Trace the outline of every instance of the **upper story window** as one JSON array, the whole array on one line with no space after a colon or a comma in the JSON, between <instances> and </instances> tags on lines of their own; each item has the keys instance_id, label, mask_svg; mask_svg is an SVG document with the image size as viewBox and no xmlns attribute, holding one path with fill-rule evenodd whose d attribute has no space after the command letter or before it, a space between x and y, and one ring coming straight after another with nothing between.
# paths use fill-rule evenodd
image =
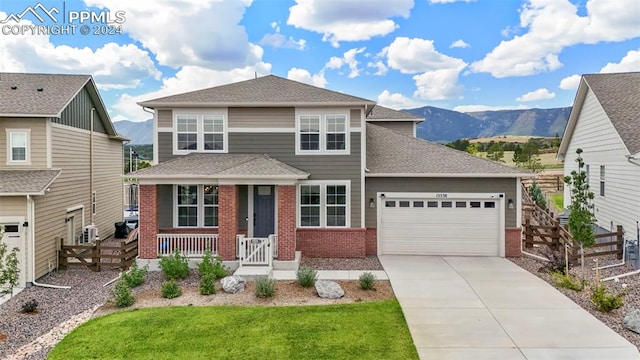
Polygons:
<instances>
[{"instance_id":1,"label":"upper story window","mask_svg":"<svg viewBox=\"0 0 640 360\"><path fill-rule=\"evenodd\" d=\"M330 115L299 115L297 119L296 128L296 154L321 154L325 155L332 154L337 154L344 155L350 153L348 127L348 119L346 115L342 114L332 114Z\"/></svg>"},{"instance_id":2,"label":"upper story window","mask_svg":"<svg viewBox=\"0 0 640 360\"><path fill-rule=\"evenodd\" d=\"M24 130L20 129L20 130L7 129L7 164L30 164L30 153L29 148L30 136L30 132L28 129Z\"/></svg>"},{"instance_id":3,"label":"upper story window","mask_svg":"<svg viewBox=\"0 0 640 360\"><path fill-rule=\"evenodd\" d=\"M182 114L178 113L175 117L174 150L174 154L187 154L191 152L227 152L228 148L227 139L227 126L225 114L195 114L197 113Z\"/></svg>"}]
</instances>

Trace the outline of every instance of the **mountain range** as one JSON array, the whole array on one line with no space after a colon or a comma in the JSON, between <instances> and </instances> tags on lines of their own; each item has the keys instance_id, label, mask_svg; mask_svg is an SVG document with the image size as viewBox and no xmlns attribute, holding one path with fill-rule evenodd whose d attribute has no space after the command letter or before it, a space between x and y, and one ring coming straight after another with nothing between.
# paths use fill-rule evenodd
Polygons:
<instances>
[{"instance_id":1,"label":"mountain range","mask_svg":"<svg viewBox=\"0 0 640 360\"><path fill-rule=\"evenodd\" d=\"M500 135L519 135L551 137L556 136L562 136L572 107L544 109L502 110L464 113L430 106L403 110L425 118L423 122L418 125L416 133L418 137L430 141L444 143L454 141L461 138L469 138L490 137ZM126 120L114 122L116 130L120 134L131 139L130 145L153 144L153 121L150 119L145 121L135 122Z\"/></svg>"}]
</instances>

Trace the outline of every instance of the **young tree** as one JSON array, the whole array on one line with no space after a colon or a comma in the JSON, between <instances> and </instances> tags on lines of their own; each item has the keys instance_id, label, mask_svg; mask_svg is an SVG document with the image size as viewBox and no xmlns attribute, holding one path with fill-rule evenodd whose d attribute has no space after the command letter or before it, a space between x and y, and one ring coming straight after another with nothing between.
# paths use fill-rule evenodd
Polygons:
<instances>
[{"instance_id":1,"label":"young tree","mask_svg":"<svg viewBox=\"0 0 640 360\"><path fill-rule=\"evenodd\" d=\"M589 185L587 181L587 175L584 169L585 164L581 155L582 149L578 148L576 151L577 156L578 170L571 171L571 176L566 176L563 181L570 187L571 197L571 203L568 208L570 211L568 222L569 231L576 242L580 245L582 272L584 278L584 249L592 246L596 243L593 228L593 223L595 219L593 212L593 205L591 202L595 196L589 189Z\"/></svg>"},{"instance_id":2,"label":"young tree","mask_svg":"<svg viewBox=\"0 0 640 360\"><path fill-rule=\"evenodd\" d=\"M522 149L520 145L516 145L513 155L512 160L515 164L517 167L521 163L522 151Z\"/></svg>"},{"instance_id":3,"label":"young tree","mask_svg":"<svg viewBox=\"0 0 640 360\"><path fill-rule=\"evenodd\" d=\"M2 241L4 232L4 228L0 225L0 295L4 295L8 294L13 295L13 289L18 285L19 277L18 259L17 254L19 250L18 248L8 249L8 245Z\"/></svg>"}]
</instances>

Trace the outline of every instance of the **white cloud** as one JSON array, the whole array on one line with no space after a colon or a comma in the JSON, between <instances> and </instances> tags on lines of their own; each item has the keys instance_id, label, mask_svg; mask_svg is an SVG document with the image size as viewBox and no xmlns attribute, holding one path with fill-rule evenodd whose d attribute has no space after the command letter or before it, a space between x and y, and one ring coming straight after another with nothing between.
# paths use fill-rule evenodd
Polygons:
<instances>
[{"instance_id":1,"label":"white cloud","mask_svg":"<svg viewBox=\"0 0 640 360\"><path fill-rule=\"evenodd\" d=\"M280 33L277 32L272 34L265 34L261 40L259 44L270 46L276 48L287 48L291 49L304 50L306 46L306 40L302 39L296 40L292 37L287 38Z\"/></svg>"},{"instance_id":2,"label":"white cloud","mask_svg":"<svg viewBox=\"0 0 640 360\"><path fill-rule=\"evenodd\" d=\"M564 78L560 81L559 88L563 90L576 90L578 87L581 79L581 75L575 74Z\"/></svg>"},{"instance_id":3,"label":"white cloud","mask_svg":"<svg viewBox=\"0 0 640 360\"><path fill-rule=\"evenodd\" d=\"M335 47L339 47L339 42L368 40L376 36L382 36L392 32L399 26L389 18L398 17L408 18L411 10L414 5L414 0L367 1L364 5L361 0L328 1L324 0L296 0L296 4L291 7L287 24L300 28L319 33L323 35L323 41L328 41Z\"/></svg>"},{"instance_id":4,"label":"white cloud","mask_svg":"<svg viewBox=\"0 0 640 360\"><path fill-rule=\"evenodd\" d=\"M331 57L324 67L326 69L341 69L344 65L348 66L350 70L348 78L354 78L359 76L361 70L358 66L359 62L355 56L364 52L366 48L362 47L363 48L354 48L347 51L343 54L343 57Z\"/></svg>"},{"instance_id":5,"label":"white cloud","mask_svg":"<svg viewBox=\"0 0 640 360\"><path fill-rule=\"evenodd\" d=\"M417 101L412 99L405 96L400 93L392 93L387 90L385 90L377 96L377 103L383 106L394 109L406 109L419 107L424 105Z\"/></svg>"},{"instance_id":6,"label":"white cloud","mask_svg":"<svg viewBox=\"0 0 640 360\"><path fill-rule=\"evenodd\" d=\"M457 83L459 74L466 65L461 65L459 68L443 69L425 72L425 73L413 76L417 88L413 95L416 97L426 100L442 100L454 98L462 98L463 87Z\"/></svg>"},{"instance_id":7,"label":"white cloud","mask_svg":"<svg viewBox=\"0 0 640 360\"><path fill-rule=\"evenodd\" d=\"M478 105L462 105L454 107L452 110L465 113L472 112L490 111L507 110L516 110L527 109L528 107L523 104L513 106L500 106Z\"/></svg>"},{"instance_id":8,"label":"white cloud","mask_svg":"<svg viewBox=\"0 0 640 360\"><path fill-rule=\"evenodd\" d=\"M250 43L244 27L240 25L246 9L251 5L252 0L231 0L211 1L189 0L155 0L152 6L140 6L140 2L116 0L83 0L87 5L114 10L126 11L126 20L123 27L130 37L139 42L153 53L160 64L177 68L181 66L190 65L204 66L218 70L227 70L254 64L260 60L262 52Z\"/></svg>"},{"instance_id":9,"label":"white cloud","mask_svg":"<svg viewBox=\"0 0 640 360\"><path fill-rule=\"evenodd\" d=\"M635 72L640 71L640 49L638 50L632 50L627 53L625 57L623 57L619 63L609 63L600 70L600 73L606 73L629 72Z\"/></svg>"},{"instance_id":10,"label":"white cloud","mask_svg":"<svg viewBox=\"0 0 640 360\"><path fill-rule=\"evenodd\" d=\"M142 50L133 44L120 45L115 43L108 43L94 50L87 47L81 48L64 45L54 45L48 35L33 35L28 33L23 35L5 35L0 37L0 70L17 72L74 73L84 73L93 75L98 87L104 90L132 88L138 87L143 79L149 77L159 79L162 75L156 68L147 51ZM27 20L22 20L20 25L28 25L32 23ZM5 18L6 14L0 11L0 18Z\"/></svg>"},{"instance_id":11,"label":"white cloud","mask_svg":"<svg viewBox=\"0 0 640 360\"><path fill-rule=\"evenodd\" d=\"M378 60L374 62L369 62L367 63L367 67L376 69L376 72L373 74L379 76L383 76L387 74L388 69L384 62L380 60Z\"/></svg>"},{"instance_id":12,"label":"white cloud","mask_svg":"<svg viewBox=\"0 0 640 360\"><path fill-rule=\"evenodd\" d=\"M525 34L516 36L512 40L503 41L481 60L473 63L470 68L475 72L487 72L498 78L514 76L523 76L556 70L563 65L557 57L565 47L583 43L593 44L605 41L612 42L628 40L640 35L640 27L637 22L640 17L640 6L637 6L637 0L588 0L586 4L587 16L579 16L577 7L568 0L529 0L520 9L520 28L528 30Z\"/></svg>"},{"instance_id":13,"label":"white cloud","mask_svg":"<svg viewBox=\"0 0 640 360\"><path fill-rule=\"evenodd\" d=\"M466 48L470 47L470 45L461 39L459 39L451 44L450 47L451 48Z\"/></svg>"},{"instance_id":14,"label":"white cloud","mask_svg":"<svg viewBox=\"0 0 640 360\"><path fill-rule=\"evenodd\" d=\"M222 71L209 69L197 66L184 66L172 77L163 79L162 86L158 90L135 96L126 93L121 96L113 107L115 111L114 119L128 119L132 121L139 121L149 119L151 114L145 113L142 109L136 102L144 101L166 96L245 80L253 79L256 73L259 77L271 73L271 64L260 62L252 66L248 66L227 71Z\"/></svg>"},{"instance_id":15,"label":"white cloud","mask_svg":"<svg viewBox=\"0 0 640 360\"><path fill-rule=\"evenodd\" d=\"M315 86L323 88L327 85L327 81L324 76L323 71L317 74L311 75L309 71L305 69L297 68L294 67L289 70L287 76L288 79L297 81L309 84Z\"/></svg>"},{"instance_id":16,"label":"white cloud","mask_svg":"<svg viewBox=\"0 0 640 360\"><path fill-rule=\"evenodd\" d=\"M516 98L516 101L521 102L529 102L533 101L553 99L555 97L555 93L550 92L547 88L541 88L536 90L535 90L522 95L522 96Z\"/></svg>"},{"instance_id":17,"label":"white cloud","mask_svg":"<svg viewBox=\"0 0 640 360\"><path fill-rule=\"evenodd\" d=\"M429 0L430 3L439 3L443 4L446 3L463 2L473 2L477 0Z\"/></svg>"}]
</instances>

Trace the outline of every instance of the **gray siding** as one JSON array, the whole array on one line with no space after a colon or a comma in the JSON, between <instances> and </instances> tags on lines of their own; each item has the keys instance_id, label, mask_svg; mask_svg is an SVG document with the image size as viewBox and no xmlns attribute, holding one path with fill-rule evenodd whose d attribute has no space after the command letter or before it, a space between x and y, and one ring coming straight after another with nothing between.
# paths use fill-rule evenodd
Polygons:
<instances>
[{"instance_id":1,"label":"gray siding","mask_svg":"<svg viewBox=\"0 0 640 360\"><path fill-rule=\"evenodd\" d=\"M238 228L241 229L248 229L248 224L246 219L248 216L248 186L244 185L238 187L238 210L237 214Z\"/></svg>"},{"instance_id":2,"label":"gray siding","mask_svg":"<svg viewBox=\"0 0 640 360\"><path fill-rule=\"evenodd\" d=\"M233 128L295 128L295 108L291 107L277 108L232 108L228 108L228 127Z\"/></svg>"},{"instance_id":3,"label":"gray siding","mask_svg":"<svg viewBox=\"0 0 640 360\"><path fill-rule=\"evenodd\" d=\"M82 129L86 130L90 130L91 118L91 109L97 107L92 101L85 87L78 94L63 111L60 118L53 118L52 121L56 123ZM100 133L107 134L103 124L104 119L99 116L98 112L94 112L94 131Z\"/></svg>"},{"instance_id":4,"label":"gray siding","mask_svg":"<svg viewBox=\"0 0 640 360\"><path fill-rule=\"evenodd\" d=\"M351 180L351 227L360 227L360 207L361 191L360 171L361 153L360 149L361 133L351 133L351 155L295 155L295 133L264 133L260 134L250 133L229 133L230 153L263 153L311 174L308 180Z\"/></svg>"},{"instance_id":5,"label":"gray siding","mask_svg":"<svg viewBox=\"0 0 640 360\"><path fill-rule=\"evenodd\" d=\"M409 121L376 121L371 123L406 135L415 136L413 131L414 127L414 123Z\"/></svg>"},{"instance_id":6,"label":"gray siding","mask_svg":"<svg viewBox=\"0 0 640 360\"><path fill-rule=\"evenodd\" d=\"M360 127L361 125L361 116L362 110L360 109L351 109L350 112L350 126L353 127Z\"/></svg>"},{"instance_id":7,"label":"gray siding","mask_svg":"<svg viewBox=\"0 0 640 360\"><path fill-rule=\"evenodd\" d=\"M158 185L158 189L157 214L158 224L159 228L173 228L173 185Z\"/></svg>"},{"instance_id":8,"label":"gray siding","mask_svg":"<svg viewBox=\"0 0 640 360\"><path fill-rule=\"evenodd\" d=\"M376 198L378 192L424 192L495 193L504 193L506 199L512 199L516 202L516 186L518 186L515 178L366 178L366 199ZM366 227L377 227L377 209L366 206ZM514 205L514 209L505 209L505 223L506 227L516 227L516 210Z\"/></svg>"},{"instance_id":9,"label":"gray siding","mask_svg":"<svg viewBox=\"0 0 640 360\"><path fill-rule=\"evenodd\" d=\"M172 111L170 110L158 110L158 127L172 128L173 126L172 115Z\"/></svg>"},{"instance_id":10,"label":"gray siding","mask_svg":"<svg viewBox=\"0 0 640 360\"><path fill-rule=\"evenodd\" d=\"M0 118L0 167L27 169L28 168L47 168L46 123L47 120L43 118ZM6 129L30 129L29 148L31 165L7 165L8 156L7 151L7 134Z\"/></svg>"},{"instance_id":11,"label":"gray siding","mask_svg":"<svg viewBox=\"0 0 640 360\"><path fill-rule=\"evenodd\" d=\"M177 156L173 154L173 133L167 132L158 132L158 164L172 159Z\"/></svg>"}]
</instances>

